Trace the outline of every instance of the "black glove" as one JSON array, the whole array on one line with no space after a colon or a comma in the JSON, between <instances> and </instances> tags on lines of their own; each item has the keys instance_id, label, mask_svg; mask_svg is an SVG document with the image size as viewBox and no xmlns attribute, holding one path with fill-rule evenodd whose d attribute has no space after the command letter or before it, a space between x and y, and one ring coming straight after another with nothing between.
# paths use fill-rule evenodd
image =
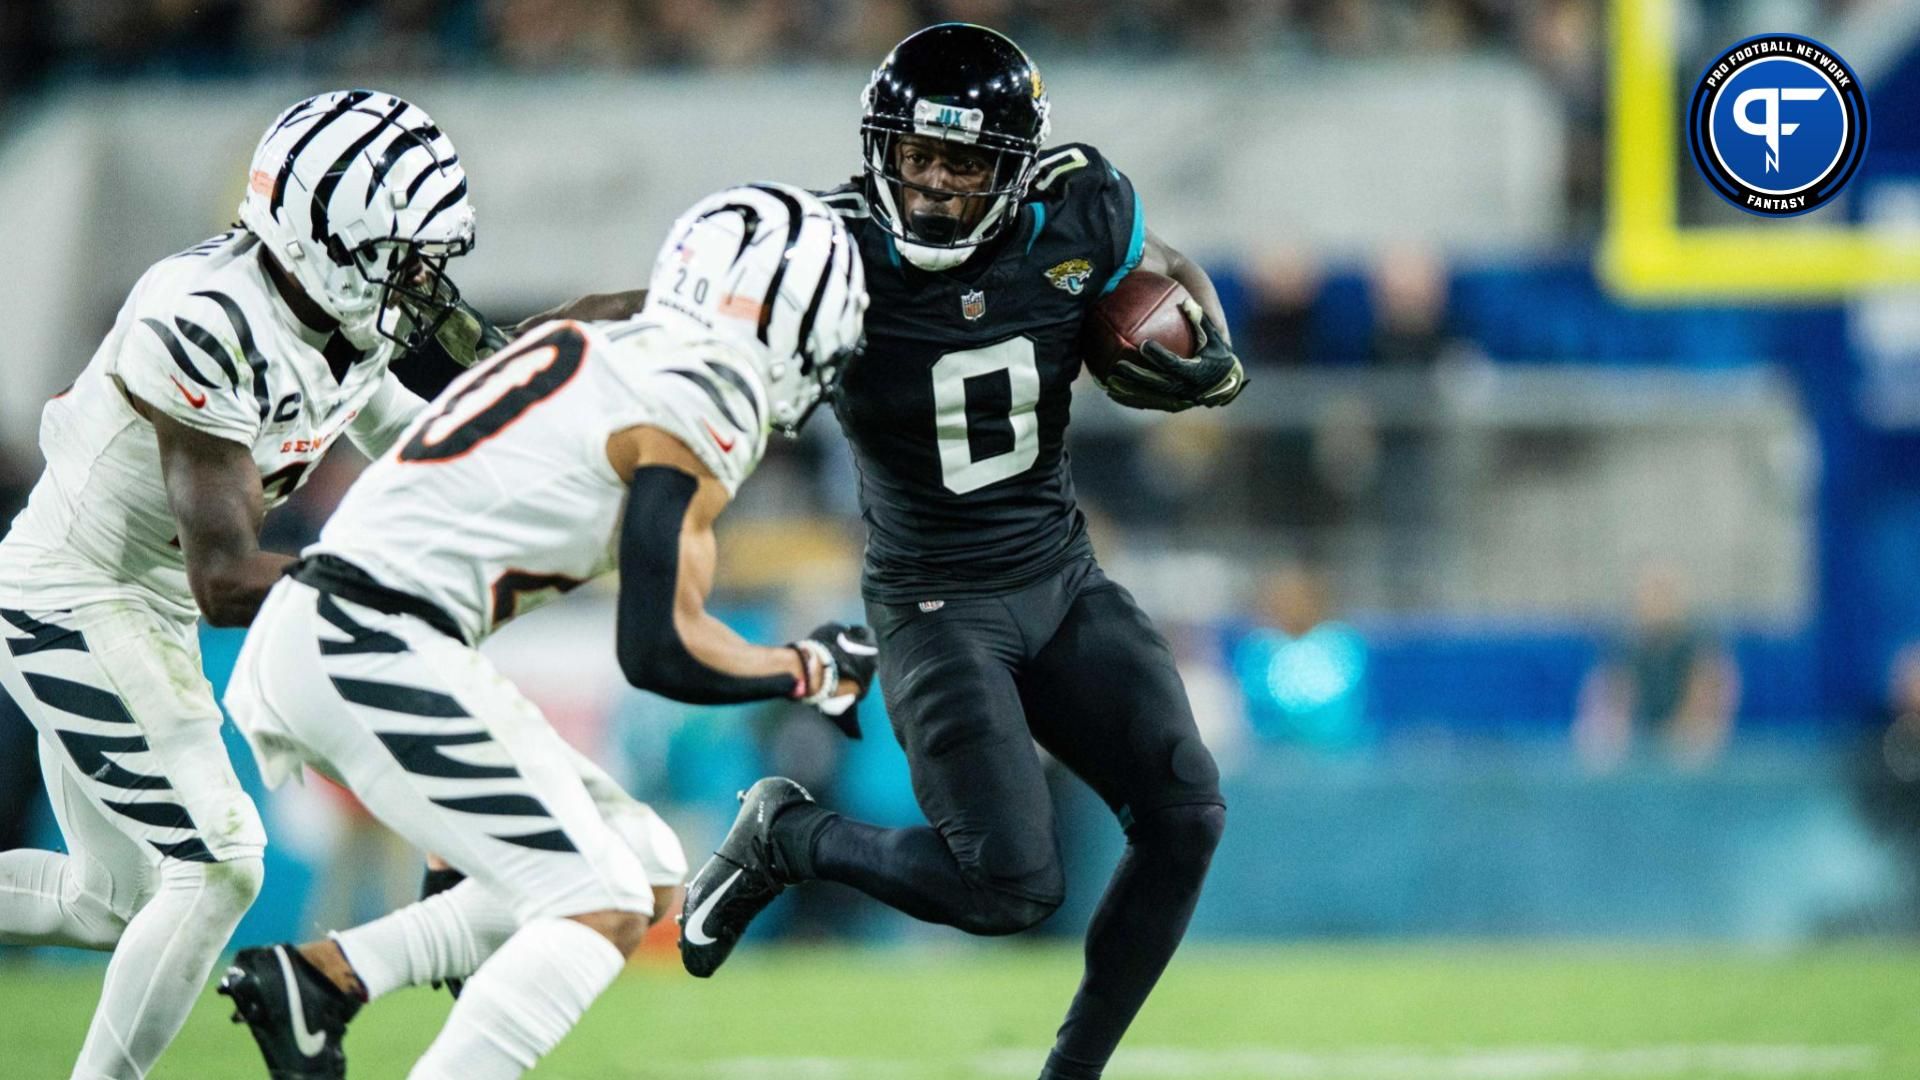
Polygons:
<instances>
[{"instance_id":1,"label":"black glove","mask_svg":"<svg viewBox=\"0 0 1920 1080\"><path fill-rule=\"evenodd\" d=\"M449 356L463 367L470 367L506 346L509 340L506 334L466 301L461 299L436 332L436 338Z\"/></svg>"},{"instance_id":2,"label":"black glove","mask_svg":"<svg viewBox=\"0 0 1920 1080\"><path fill-rule=\"evenodd\" d=\"M451 867L436 867L429 865L424 874L421 889L420 898L424 900L439 893L449 890L465 880L466 875L460 871Z\"/></svg>"},{"instance_id":3,"label":"black glove","mask_svg":"<svg viewBox=\"0 0 1920 1080\"><path fill-rule=\"evenodd\" d=\"M449 867L434 867L429 865L423 877L420 896L422 900L451 889L466 879L466 875L456 869ZM446 980L445 985L456 999L460 997L464 984L464 979L455 978ZM443 985L438 979L431 984L436 989Z\"/></svg>"},{"instance_id":4,"label":"black glove","mask_svg":"<svg viewBox=\"0 0 1920 1080\"><path fill-rule=\"evenodd\" d=\"M432 341L458 366L468 369L508 344L509 337L467 301L458 298L452 282L444 274L435 278L433 300L439 304L453 299L452 308L442 317L439 308L424 309L414 298L402 296L399 305L409 318L417 323L430 323L437 319Z\"/></svg>"},{"instance_id":5,"label":"black glove","mask_svg":"<svg viewBox=\"0 0 1920 1080\"><path fill-rule=\"evenodd\" d=\"M1140 359L1121 359L1102 386L1112 399L1128 407L1178 412L1197 404L1214 408L1231 402L1244 389L1247 380L1242 365L1223 334L1195 300L1182 301L1182 311L1194 325L1198 346L1194 358L1182 358L1156 341L1144 342L1137 354Z\"/></svg>"},{"instance_id":6,"label":"black glove","mask_svg":"<svg viewBox=\"0 0 1920 1080\"><path fill-rule=\"evenodd\" d=\"M855 705L867 694L877 668L878 646L872 631L864 626L827 623L818 627L805 638L791 644L804 658L811 657L822 667L824 674L819 686L800 700L817 708L850 738L861 739ZM842 680L851 681L855 687L852 694L839 694L838 687Z\"/></svg>"}]
</instances>

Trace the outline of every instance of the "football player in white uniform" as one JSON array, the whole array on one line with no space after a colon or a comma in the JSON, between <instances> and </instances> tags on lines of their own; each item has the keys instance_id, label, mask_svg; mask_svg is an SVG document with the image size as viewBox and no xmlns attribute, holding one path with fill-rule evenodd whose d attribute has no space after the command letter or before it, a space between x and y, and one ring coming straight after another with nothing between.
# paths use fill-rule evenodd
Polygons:
<instances>
[{"instance_id":1,"label":"football player in white uniform","mask_svg":"<svg viewBox=\"0 0 1920 1080\"><path fill-rule=\"evenodd\" d=\"M516 1078L554 1047L616 975L655 915L676 901L687 863L674 834L569 746L476 647L501 625L588 580L620 570L616 656L633 685L692 703L728 703L791 697L842 717L870 682L876 653L864 628L828 624L789 646L751 645L705 611L716 561L713 522L759 462L771 430L796 431L861 344L866 295L861 261L837 215L802 189L767 184L734 188L704 199L678 221L657 259L645 308L627 323L547 322L453 383L391 452L368 468L252 626L225 700L273 785L311 766L348 786L386 825L469 876L458 886L325 941L241 951L223 983L276 1077L342 1077L344 1026L361 1004L401 986L472 975L442 1032L409 1075L464 1080Z\"/></svg>"},{"instance_id":2,"label":"football player in white uniform","mask_svg":"<svg viewBox=\"0 0 1920 1080\"><path fill-rule=\"evenodd\" d=\"M245 626L289 560L258 549L262 513L285 499L343 433L368 454L382 454L425 405L388 371L404 345L435 333L458 294L444 276L445 263L474 244L474 216L454 147L421 109L393 96L357 89L308 99L283 112L257 146L237 228L154 265L138 282L84 373L45 408L39 440L48 466L0 550L0 722L30 721L39 734L42 774L69 851L13 850L0 855L0 941L113 950L99 1005L72 1076L89 1080L140 1080L179 1029L235 925L260 888L264 836L258 813L236 779L220 738L221 715L200 664L195 621Z\"/></svg>"}]
</instances>

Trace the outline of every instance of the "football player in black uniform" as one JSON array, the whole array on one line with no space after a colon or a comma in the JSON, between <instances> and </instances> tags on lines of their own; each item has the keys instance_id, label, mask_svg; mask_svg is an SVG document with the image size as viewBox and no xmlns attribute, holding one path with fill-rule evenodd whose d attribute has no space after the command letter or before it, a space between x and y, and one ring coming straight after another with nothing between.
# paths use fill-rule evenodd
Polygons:
<instances>
[{"instance_id":1,"label":"football player in black uniform","mask_svg":"<svg viewBox=\"0 0 1920 1080\"><path fill-rule=\"evenodd\" d=\"M1037 742L1095 790L1120 817L1129 845L1088 931L1085 976L1042 1074L1043 1080L1096 1079L1181 940L1225 822L1216 766L1199 736L1169 648L1128 594L1097 566L1063 449L1082 322L1088 307L1136 267L1173 276L1198 300L1188 311L1205 345L1191 361L1154 346L1110 375L1105 389L1125 404L1169 410L1228 403L1245 382L1208 275L1148 232L1132 184L1093 147L1074 143L1043 152L1049 104L1038 72L1014 42L986 27L945 23L907 37L876 70L864 99L865 176L823 197L846 217L865 258L871 295L865 354L847 367L835 407L855 451L869 538L863 584L888 709L930 827L882 829L828 812L791 781L773 777L754 785L727 840L689 886L681 947L686 968L703 977L721 965L750 920L788 884L817 879L844 882L914 917L989 936L1021 932L1046 918L1063 901L1063 875Z\"/></svg>"}]
</instances>

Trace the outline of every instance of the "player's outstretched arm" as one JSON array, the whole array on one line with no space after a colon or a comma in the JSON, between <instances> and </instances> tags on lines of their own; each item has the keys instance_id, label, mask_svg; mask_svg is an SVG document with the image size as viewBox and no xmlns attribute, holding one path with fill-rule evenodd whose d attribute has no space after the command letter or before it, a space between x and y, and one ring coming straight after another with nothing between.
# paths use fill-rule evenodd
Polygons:
<instances>
[{"instance_id":1,"label":"player's outstretched arm","mask_svg":"<svg viewBox=\"0 0 1920 1080\"><path fill-rule=\"evenodd\" d=\"M694 704L727 704L786 697L817 705L832 717L863 695L872 677L874 653L864 628L823 627L808 638L779 648L751 644L706 610L718 563L713 524L729 500L727 490L677 437L656 427L640 426L615 434L608 444L609 461L631 487L619 543L621 579L616 648L624 674L634 686Z\"/></svg>"},{"instance_id":2,"label":"player's outstretched arm","mask_svg":"<svg viewBox=\"0 0 1920 1080\"><path fill-rule=\"evenodd\" d=\"M644 304L647 291L643 289L606 294L588 294L526 319L511 329L512 336L517 336L545 322L559 320L590 321L606 321L627 319L639 313Z\"/></svg>"},{"instance_id":3,"label":"player's outstretched arm","mask_svg":"<svg viewBox=\"0 0 1920 1080\"><path fill-rule=\"evenodd\" d=\"M287 556L261 551L257 538L264 513L264 495L260 474L247 445L192 429L133 396L133 407L152 424L158 438L163 477L185 559L191 591L206 620L216 626L248 626L268 592L292 560Z\"/></svg>"}]
</instances>

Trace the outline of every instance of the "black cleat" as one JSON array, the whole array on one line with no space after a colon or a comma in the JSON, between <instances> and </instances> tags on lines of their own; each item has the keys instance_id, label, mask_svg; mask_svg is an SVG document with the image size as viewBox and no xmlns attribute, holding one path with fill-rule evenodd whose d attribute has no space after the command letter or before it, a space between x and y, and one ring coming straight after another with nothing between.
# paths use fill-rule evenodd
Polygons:
<instances>
[{"instance_id":1,"label":"black cleat","mask_svg":"<svg viewBox=\"0 0 1920 1080\"><path fill-rule=\"evenodd\" d=\"M689 884L679 922L682 931L679 944L683 965L690 974L703 978L711 976L726 960L753 919L777 897L789 883L776 864L771 838L771 826L778 813L801 803L812 803L812 797L800 784L786 778L774 777L760 780L739 796L742 806L725 840Z\"/></svg>"},{"instance_id":2,"label":"black cleat","mask_svg":"<svg viewBox=\"0 0 1920 1080\"><path fill-rule=\"evenodd\" d=\"M346 1076L346 1061L342 1042L347 1025L362 1003L339 989L289 944L245 949L238 952L217 990L235 1004L234 1022L247 1024L263 1055L271 1080L340 1080Z\"/></svg>"}]
</instances>

